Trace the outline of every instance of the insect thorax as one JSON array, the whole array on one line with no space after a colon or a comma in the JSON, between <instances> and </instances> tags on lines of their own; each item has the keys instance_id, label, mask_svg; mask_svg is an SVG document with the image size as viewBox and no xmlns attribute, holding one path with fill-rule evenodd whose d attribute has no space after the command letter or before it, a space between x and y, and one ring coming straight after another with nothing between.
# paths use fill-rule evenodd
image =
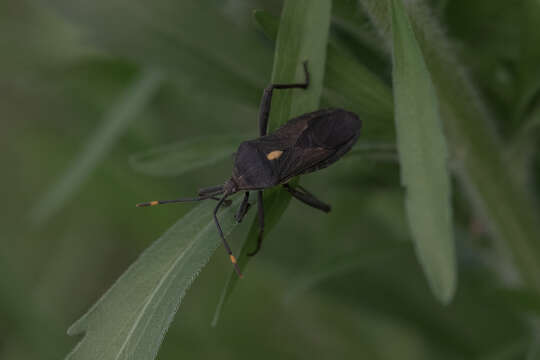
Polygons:
<instances>
[{"instance_id":1,"label":"insect thorax","mask_svg":"<svg viewBox=\"0 0 540 360\"><path fill-rule=\"evenodd\" d=\"M240 145L236 153L233 171L233 178L240 189L256 189L267 188L276 185L279 180L271 160L255 146L254 141L247 141L240 144Z\"/></svg>"}]
</instances>

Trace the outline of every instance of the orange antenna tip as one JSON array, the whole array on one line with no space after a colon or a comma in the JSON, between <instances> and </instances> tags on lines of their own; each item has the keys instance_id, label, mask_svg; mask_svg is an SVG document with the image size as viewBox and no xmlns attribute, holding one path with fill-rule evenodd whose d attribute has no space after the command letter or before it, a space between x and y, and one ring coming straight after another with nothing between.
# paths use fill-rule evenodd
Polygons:
<instances>
[{"instance_id":1,"label":"orange antenna tip","mask_svg":"<svg viewBox=\"0 0 540 360\"><path fill-rule=\"evenodd\" d=\"M145 207L157 205L159 204L159 201L153 201L149 202L141 203L136 204L136 207Z\"/></svg>"}]
</instances>

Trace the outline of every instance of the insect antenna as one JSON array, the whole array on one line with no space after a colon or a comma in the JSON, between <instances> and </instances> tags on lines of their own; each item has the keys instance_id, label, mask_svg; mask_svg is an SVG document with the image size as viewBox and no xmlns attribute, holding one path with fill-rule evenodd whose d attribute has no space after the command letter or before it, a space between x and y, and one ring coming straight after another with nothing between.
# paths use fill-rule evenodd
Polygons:
<instances>
[{"instance_id":1,"label":"insect antenna","mask_svg":"<svg viewBox=\"0 0 540 360\"><path fill-rule=\"evenodd\" d=\"M241 279L243 276L230 247L224 236L222 229L217 217L217 213L221 206L229 206L232 202L226 198L230 195L230 192L225 192L222 185L209 188L201 189L199 192L200 197L188 198L184 198L169 200L158 200L136 204L137 207L145 207L172 203L195 202L210 199L217 200L218 204L214 210L213 215L218 231L227 252L236 272ZM219 198L216 196L224 193L223 197Z\"/></svg>"},{"instance_id":2,"label":"insect antenna","mask_svg":"<svg viewBox=\"0 0 540 360\"><path fill-rule=\"evenodd\" d=\"M145 207L172 203L195 202L204 200L208 199L212 199L217 201L221 200L215 195L219 195L224 192L222 184L218 186L215 186L201 189L198 193L199 197L189 198L184 198L169 200L158 200L140 203L136 204L137 207ZM232 202L228 199L224 204L225 206L229 206Z\"/></svg>"},{"instance_id":3,"label":"insect antenna","mask_svg":"<svg viewBox=\"0 0 540 360\"><path fill-rule=\"evenodd\" d=\"M220 199L214 195L207 195L205 196L201 196L193 198L184 198L169 200L158 200L140 203L136 204L136 207L145 207L172 203L195 202L210 199L216 200L219 201ZM228 200L228 202L224 205L230 205L230 200Z\"/></svg>"}]
</instances>

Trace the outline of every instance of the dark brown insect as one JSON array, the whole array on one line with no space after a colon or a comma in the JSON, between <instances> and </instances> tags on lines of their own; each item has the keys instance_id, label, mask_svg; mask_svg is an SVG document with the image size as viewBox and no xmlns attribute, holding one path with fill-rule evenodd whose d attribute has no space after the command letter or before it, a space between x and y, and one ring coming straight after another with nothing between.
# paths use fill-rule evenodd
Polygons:
<instances>
[{"instance_id":1,"label":"dark brown insect","mask_svg":"<svg viewBox=\"0 0 540 360\"><path fill-rule=\"evenodd\" d=\"M271 104L273 89L307 88L309 84L309 75L306 62L303 62L306 82L293 84L272 84L264 90L259 113L259 138L241 143L235 155L232 177L222 185L201 189L198 193L199 197L141 203L136 206L151 206L160 204L215 199L218 203L213 213L215 222L222 240L238 275L242 276L233 253L224 236L217 217L217 212L222 205L231 203L226 197L241 191L245 191L245 195L236 215L236 219L239 223L248 211L250 191L257 191L259 230L257 248L247 255L255 255L260 249L263 237L264 221L263 190L280 185L294 197L308 205L325 212L330 212L330 206L321 201L301 186L292 187L287 183L294 177L324 168L335 162L351 149L360 134L361 122L355 114L341 109L325 109L305 114L290 120L276 131L267 135L267 125Z\"/></svg>"}]
</instances>

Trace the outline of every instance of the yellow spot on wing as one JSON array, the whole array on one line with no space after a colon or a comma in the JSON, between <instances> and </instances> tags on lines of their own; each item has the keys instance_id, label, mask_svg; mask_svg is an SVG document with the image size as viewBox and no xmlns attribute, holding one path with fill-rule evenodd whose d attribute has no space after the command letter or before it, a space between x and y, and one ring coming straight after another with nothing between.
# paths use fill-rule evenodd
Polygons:
<instances>
[{"instance_id":1,"label":"yellow spot on wing","mask_svg":"<svg viewBox=\"0 0 540 360\"><path fill-rule=\"evenodd\" d=\"M283 151L279 150L275 150L267 154L267 159L270 160L274 160L279 158L283 153Z\"/></svg>"},{"instance_id":2,"label":"yellow spot on wing","mask_svg":"<svg viewBox=\"0 0 540 360\"><path fill-rule=\"evenodd\" d=\"M234 255L231 254L230 257L231 262L234 264L238 263L237 262L236 257L235 259Z\"/></svg>"}]
</instances>

